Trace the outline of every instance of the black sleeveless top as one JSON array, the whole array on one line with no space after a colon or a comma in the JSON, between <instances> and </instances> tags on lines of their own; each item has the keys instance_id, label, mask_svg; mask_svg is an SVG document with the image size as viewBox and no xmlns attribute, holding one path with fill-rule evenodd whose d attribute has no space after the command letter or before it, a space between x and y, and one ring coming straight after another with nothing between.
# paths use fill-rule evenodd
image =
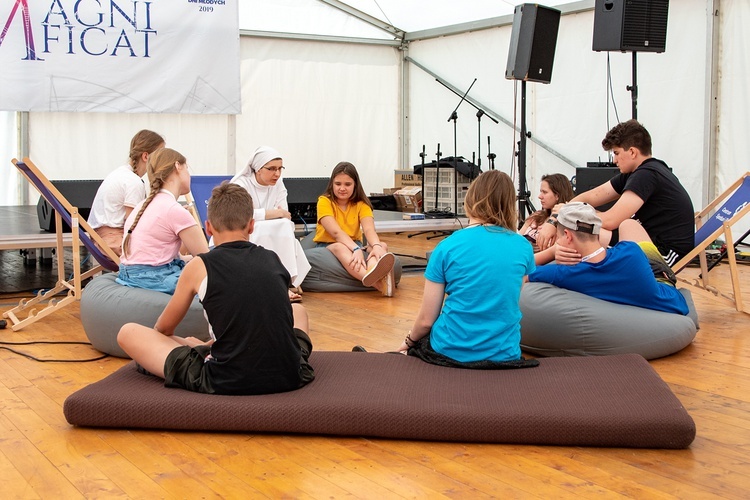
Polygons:
<instances>
[{"instance_id":1,"label":"black sleeveless top","mask_svg":"<svg viewBox=\"0 0 750 500\"><path fill-rule=\"evenodd\" d=\"M290 276L275 253L249 242L238 241L223 244L200 256L207 268L207 285L202 304L217 341L211 346L211 356L205 366L205 373L214 391L219 394L261 394L290 391L300 387L300 368L301 352L293 330L293 316L288 294Z\"/></svg>"}]
</instances>

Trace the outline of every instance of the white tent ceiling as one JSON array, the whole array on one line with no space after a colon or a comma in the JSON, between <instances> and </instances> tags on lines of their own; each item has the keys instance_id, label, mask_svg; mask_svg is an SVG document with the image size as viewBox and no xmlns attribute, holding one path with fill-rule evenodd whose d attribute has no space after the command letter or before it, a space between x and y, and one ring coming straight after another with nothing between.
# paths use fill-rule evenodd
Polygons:
<instances>
[{"instance_id":1,"label":"white tent ceiling","mask_svg":"<svg viewBox=\"0 0 750 500\"><path fill-rule=\"evenodd\" d=\"M524 3L504 0L414 0L282 0L242 0L239 5L239 26L241 31L289 33L387 40L398 38L384 29L375 26L382 23L409 34L474 23L486 23L494 19L513 15L515 6ZM584 4L590 7L593 2L572 2L568 0L547 0L543 4L550 7Z\"/></svg>"}]
</instances>

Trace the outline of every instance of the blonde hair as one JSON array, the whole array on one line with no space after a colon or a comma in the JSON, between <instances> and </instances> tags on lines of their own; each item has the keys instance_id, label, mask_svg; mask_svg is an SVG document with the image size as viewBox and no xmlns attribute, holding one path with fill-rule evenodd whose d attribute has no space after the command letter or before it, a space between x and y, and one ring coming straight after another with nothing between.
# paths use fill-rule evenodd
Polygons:
<instances>
[{"instance_id":1,"label":"blonde hair","mask_svg":"<svg viewBox=\"0 0 750 500\"><path fill-rule=\"evenodd\" d=\"M208 202L207 213L207 217L214 229L218 231L232 231L244 229L253 217L253 204L252 199L248 191L241 186L224 181L223 183L213 189L211 196Z\"/></svg>"},{"instance_id":2,"label":"blonde hair","mask_svg":"<svg viewBox=\"0 0 750 500\"><path fill-rule=\"evenodd\" d=\"M147 168L150 190L149 194L143 203L124 239L122 244L123 250L123 254L127 256L129 249L130 236L137 226L140 219L147 208L155 196L162 188L166 180L175 170L176 164L185 165L187 162L186 158L180 153L174 150L167 148L163 148L157 150L150 155Z\"/></svg>"},{"instance_id":3,"label":"blonde hair","mask_svg":"<svg viewBox=\"0 0 750 500\"><path fill-rule=\"evenodd\" d=\"M144 152L151 154L163 145L165 142L164 138L159 134L150 130L143 129L136 133L131 140L129 155L129 163L135 173L139 159Z\"/></svg>"},{"instance_id":4,"label":"blonde hair","mask_svg":"<svg viewBox=\"0 0 750 500\"><path fill-rule=\"evenodd\" d=\"M511 179L507 174L498 170L491 170L482 173L471 184L464 201L464 207L467 215L484 223L503 227L512 231L516 230L517 219L516 198L515 188Z\"/></svg>"}]
</instances>

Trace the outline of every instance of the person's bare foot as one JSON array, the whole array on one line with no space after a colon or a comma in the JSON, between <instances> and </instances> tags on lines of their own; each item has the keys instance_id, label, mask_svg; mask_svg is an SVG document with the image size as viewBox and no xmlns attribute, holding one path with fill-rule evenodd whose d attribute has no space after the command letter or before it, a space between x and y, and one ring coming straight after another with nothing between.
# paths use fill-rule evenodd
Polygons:
<instances>
[{"instance_id":1,"label":"person's bare foot","mask_svg":"<svg viewBox=\"0 0 750 500\"><path fill-rule=\"evenodd\" d=\"M295 303L301 302L302 298L300 294L294 291L292 290L294 289L289 289L288 291L290 302Z\"/></svg>"}]
</instances>

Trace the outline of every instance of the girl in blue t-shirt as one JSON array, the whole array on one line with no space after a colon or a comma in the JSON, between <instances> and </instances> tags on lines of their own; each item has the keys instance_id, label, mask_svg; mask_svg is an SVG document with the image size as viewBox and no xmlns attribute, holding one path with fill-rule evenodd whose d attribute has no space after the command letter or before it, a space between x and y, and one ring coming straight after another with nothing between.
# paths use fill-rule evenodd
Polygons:
<instances>
[{"instance_id":1,"label":"girl in blue t-shirt","mask_svg":"<svg viewBox=\"0 0 750 500\"><path fill-rule=\"evenodd\" d=\"M430 258L425 274L425 285L422 305L413 326L398 351L417 356L428 362L449 366L490 367L497 363L522 360L520 348L520 318L519 298L524 277L535 269L532 245L516 231L517 217L515 188L510 177L503 172L492 170L483 173L471 184L464 202L470 225L447 238L438 245Z\"/></svg>"}]
</instances>

